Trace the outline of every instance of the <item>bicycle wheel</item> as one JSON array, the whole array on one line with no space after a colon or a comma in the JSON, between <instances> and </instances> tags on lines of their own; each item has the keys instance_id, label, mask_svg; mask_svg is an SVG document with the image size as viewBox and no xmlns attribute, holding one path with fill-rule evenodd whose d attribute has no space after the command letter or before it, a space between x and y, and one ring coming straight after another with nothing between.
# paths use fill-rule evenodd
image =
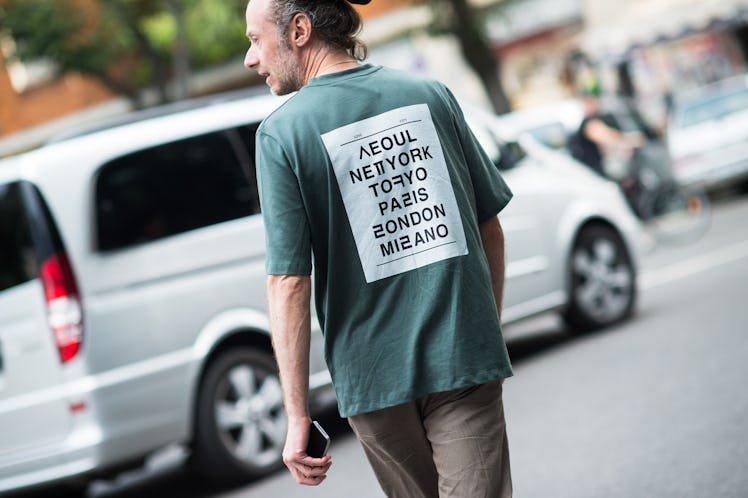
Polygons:
<instances>
[{"instance_id":1,"label":"bicycle wheel","mask_svg":"<svg viewBox=\"0 0 748 498\"><path fill-rule=\"evenodd\" d=\"M708 228L710 220L710 202L707 195L701 188L693 186L680 186L673 183L662 187L649 196L642 209L647 226L651 229L656 239L661 242L677 244L692 242L700 238Z\"/></svg>"}]
</instances>

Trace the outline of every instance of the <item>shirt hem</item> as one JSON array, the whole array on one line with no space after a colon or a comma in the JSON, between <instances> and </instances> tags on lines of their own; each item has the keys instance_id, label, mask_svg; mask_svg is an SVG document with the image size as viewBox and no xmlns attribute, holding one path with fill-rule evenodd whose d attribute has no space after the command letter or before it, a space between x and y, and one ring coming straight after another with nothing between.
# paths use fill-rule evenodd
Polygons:
<instances>
[{"instance_id":1,"label":"shirt hem","mask_svg":"<svg viewBox=\"0 0 748 498\"><path fill-rule=\"evenodd\" d=\"M400 393L396 396L382 399L372 402L364 402L346 403L338 401L340 416L347 417L376 411L382 409L391 407L414 401L429 394L464 388L489 382L496 380L509 378L513 376L512 368L506 369L493 370L480 376L470 377L464 377L454 381L442 384L438 384L430 388L409 393Z\"/></svg>"}]
</instances>

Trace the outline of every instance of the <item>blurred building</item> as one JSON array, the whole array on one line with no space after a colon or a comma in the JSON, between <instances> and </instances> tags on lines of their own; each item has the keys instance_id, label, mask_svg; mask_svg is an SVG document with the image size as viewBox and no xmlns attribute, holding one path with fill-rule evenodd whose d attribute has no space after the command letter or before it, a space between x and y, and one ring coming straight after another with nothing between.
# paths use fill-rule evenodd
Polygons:
<instances>
[{"instance_id":1,"label":"blurred building","mask_svg":"<svg viewBox=\"0 0 748 498\"><path fill-rule=\"evenodd\" d=\"M487 33L502 61L504 86L511 99L514 108L524 108L568 97L573 92L567 73L567 57L579 48L584 26L583 10L580 0L512 0L496 4L487 15Z\"/></svg>"},{"instance_id":2,"label":"blurred building","mask_svg":"<svg viewBox=\"0 0 748 498\"><path fill-rule=\"evenodd\" d=\"M748 0L492 0L470 0L485 21L486 35L502 64L502 83L513 108L531 107L573 96L576 89L574 71L580 69L597 74L605 91L636 97L655 121L663 118L665 95L745 71L748 51ZM0 155L40 143L44 137L83 115L86 119L126 111L129 103L113 94L97 80L77 75L54 76L41 65L11 65L7 71L2 64L3 53L12 49L7 40L0 48ZM453 36L433 31L433 3L404 0L375 0L359 9L365 19L363 37L370 46L370 61L425 74L443 81L465 102L487 106L488 100L480 81L461 55L459 44ZM251 82L251 76L238 59L212 69L193 74L190 83L191 94L198 95L227 89L226 85L245 86ZM96 9L100 0L75 0L83 8ZM8 134L15 134L11 148L5 146Z\"/></svg>"},{"instance_id":3,"label":"blurred building","mask_svg":"<svg viewBox=\"0 0 748 498\"><path fill-rule=\"evenodd\" d=\"M42 61L29 64L23 64L6 60L14 48L13 40L0 38L0 137L23 130L88 107L105 102L113 97L112 93L96 79L76 74L67 74L56 77L50 63ZM75 0L76 9L96 13L98 9L97 0ZM0 7L4 1L0 0Z\"/></svg>"},{"instance_id":4,"label":"blurred building","mask_svg":"<svg viewBox=\"0 0 748 498\"><path fill-rule=\"evenodd\" d=\"M612 0L606 1L584 0L585 30L581 45L582 50L596 66L606 90L634 98L641 103L642 110L652 114L651 119L657 121L665 118L667 100L673 94L738 74L745 73L748 56L748 0Z\"/></svg>"},{"instance_id":5,"label":"blurred building","mask_svg":"<svg viewBox=\"0 0 748 498\"><path fill-rule=\"evenodd\" d=\"M502 82L514 109L528 107L575 96L579 89L574 75L577 70L594 70L605 92L634 97L643 102L653 120L662 119L666 97L670 94L746 71L748 56L748 0L538 0L484 0L472 2L485 18L486 34L502 63ZM390 32L389 41L376 45L375 60L409 70L423 72L442 80L469 101L480 102L482 90L471 71L461 59L455 40L450 36L426 34L430 21L429 9L408 7L405 1L390 0L390 6L396 9L370 20L369 25L380 21ZM391 36L399 30L402 36Z\"/></svg>"},{"instance_id":6,"label":"blurred building","mask_svg":"<svg viewBox=\"0 0 748 498\"><path fill-rule=\"evenodd\" d=\"M487 36L502 61L502 82L513 107L524 107L570 95L564 76L565 55L579 46L583 20L580 0L470 0L486 20ZM459 44L453 36L433 31L433 6L428 2L414 2L407 0L376 0L365 6L357 7L365 19L363 37L371 47L370 61L425 74L443 81L464 101L488 107L488 99L480 81L461 55ZM30 64L13 64L7 72L0 63L0 156L8 152L3 147L2 138L15 133L13 148L27 148L40 143L40 139L68 125L69 119L96 117L122 112L127 103L94 79L78 75L65 75L54 77L52 72ZM225 89L226 81L234 81L236 86L247 85L250 74L238 61L231 61L222 67L192 75L192 94L203 94ZM96 9L100 0L75 0L83 8Z\"/></svg>"},{"instance_id":7,"label":"blurred building","mask_svg":"<svg viewBox=\"0 0 748 498\"><path fill-rule=\"evenodd\" d=\"M565 76L567 54L579 48L583 27L581 0L472 0L473 5L484 22L486 37L500 59L502 67L502 84L513 108L525 107L568 97L571 92L568 80ZM364 31L365 37L372 47L371 56L373 62L428 75L446 83L460 99L475 105L489 106L488 100L480 81L461 55L458 41L452 35L433 29L433 7L424 2L414 6L404 0L399 1L391 0L390 5L399 7L367 20Z\"/></svg>"},{"instance_id":8,"label":"blurred building","mask_svg":"<svg viewBox=\"0 0 748 498\"><path fill-rule=\"evenodd\" d=\"M119 114L132 109L132 103L111 91L108 87L95 78L75 73L57 75L51 63L43 61L24 63L8 60L14 49L14 40L0 37L0 157L38 146L51 136L79 123ZM261 81L243 67L240 57L224 64L202 71L193 73L189 85L191 96L202 95L244 86ZM385 17L390 10L403 8L403 0L378 0L360 8L363 17L368 19ZM101 0L73 0L76 8L93 14L85 18L96 19ZM1 7L5 0L0 0Z\"/></svg>"}]
</instances>

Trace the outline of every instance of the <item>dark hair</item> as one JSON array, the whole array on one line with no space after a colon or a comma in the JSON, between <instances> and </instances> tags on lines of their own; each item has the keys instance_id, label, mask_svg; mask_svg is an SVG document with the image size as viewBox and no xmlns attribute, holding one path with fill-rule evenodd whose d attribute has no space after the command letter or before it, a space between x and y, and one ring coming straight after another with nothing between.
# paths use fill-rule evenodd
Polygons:
<instances>
[{"instance_id":1,"label":"dark hair","mask_svg":"<svg viewBox=\"0 0 748 498\"><path fill-rule=\"evenodd\" d=\"M357 60L362 61L367 57L367 46L357 37L362 27L362 21L358 12L345 0L273 0L273 20L283 39L286 40L290 23L295 15L301 13L307 16L311 21L313 31L321 41L332 47L341 49Z\"/></svg>"}]
</instances>

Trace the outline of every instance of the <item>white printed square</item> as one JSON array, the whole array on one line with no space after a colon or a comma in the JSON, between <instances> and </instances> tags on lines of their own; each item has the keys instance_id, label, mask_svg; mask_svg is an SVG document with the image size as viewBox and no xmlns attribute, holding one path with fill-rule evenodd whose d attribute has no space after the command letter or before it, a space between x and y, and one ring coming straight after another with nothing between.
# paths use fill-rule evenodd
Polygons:
<instances>
[{"instance_id":1,"label":"white printed square","mask_svg":"<svg viewBox=\"0 0 748 498\"><path fill-rule=\"evenodd\" d=\"M336 129L322 136L334 169L367 282L371 282L450 258L467 254L464 230L442 148L428 106L420 104L400 108Z\"/></svg>"}]
</instances>

